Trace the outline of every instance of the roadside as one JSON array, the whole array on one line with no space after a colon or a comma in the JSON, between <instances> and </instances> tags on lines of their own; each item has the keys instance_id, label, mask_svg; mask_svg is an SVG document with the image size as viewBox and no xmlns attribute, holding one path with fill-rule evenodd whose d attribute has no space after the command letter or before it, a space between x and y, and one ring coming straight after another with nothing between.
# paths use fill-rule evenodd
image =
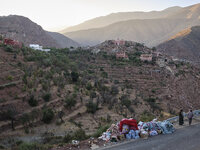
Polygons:
<instances>
[{"instance_id":1,"label":"roadside","mask_svg":"<svg viewBox=\"0 0 200 150\"><path fill-rule=\"evenodd\" d=\"M160 135L149 138L145 140L141 139L135 140L131 140L121 143L114 144L101 148L97 149L100 150L122 150L120 149L127 150L147 150L145 149L152 150L199 150L200 144L200 122L196 122L196 121L190 126L186 125L181 127L182 128L178 128L175 133L171 134L164 135Z\"/></svg>"},{"instance_id":2,"label":"roadside","mask_svg":"<svg viewBox=\"0 0 200 150\"><path fill-rule=\"evenodd\" d=\"M64 146L54 148L51 150L64 150L68 149L75 150L82 149L87 150L91 149L102 150L122 150L120 149L127 150L144 150L148 149L157 150L176 150L174 147L178 146L176 145L182 145L179 143L182 143L187 144L182 147L178 147L177 150L186 150L190 150L190 144L191 142L193 146L194 145L191 150L197 150L196 147L200 148L200 141L198 141L198 139L200 140L200 134L199 136L200 130L200 117L199 115L194 117L193 121L191 126L188 125L188 120L185 116L183 127L178 125L178 121L179 120L175 119L172 121L176 130L175 132L171 134L167 134L163 135L163 134L156 136L150 137L147 139L141 139L143 138L137 139L133 139L129 140L125 139L117 142L109 142L111 141L106 142L98 139L91 139L83 141L80 142L79 145L68 144ZM170 147L170 143L172 143L172 147L168 149L168 144Z\"/></svg>"}]
</instances>

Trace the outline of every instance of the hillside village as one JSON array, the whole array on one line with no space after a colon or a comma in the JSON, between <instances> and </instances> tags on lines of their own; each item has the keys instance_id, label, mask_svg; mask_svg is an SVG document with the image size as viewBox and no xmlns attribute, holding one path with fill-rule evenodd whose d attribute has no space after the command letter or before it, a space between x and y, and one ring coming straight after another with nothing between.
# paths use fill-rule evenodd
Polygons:
<instances>
[{"instance_id":1,"label":"hillside village","mask_svg":"<svg viewBox=\"0 0 200 150\"><path fill-rule=\"evenodd\" d=\"M200 75L199 68L187 62L178 60L156 51L156 48L149 48L139 43L130 41L118 40L108 40L96 46L71 49L57 49L53 48L49 51L36 50L24 46L20 47L12 43L7 43L2 39L0 50L0 69L1 73L0 80L0 139L6 147L6 139L13 137L43 136L53 134L55 138L59 136L64 136L77 132L82 133L83 139L88 135L95 135L99 136L98 131L113 122L117 122L123 118L128 118L133 117L138 120L149 121L156 117L162 120L170 117L176 115L180 108L188 109L188 106L194 109L199 108L200 104L198 99L199 95L198 89L200 85L199 79ZM15 145L17 140L14 138L10 145Z\"/></svg>"}]
</instances>

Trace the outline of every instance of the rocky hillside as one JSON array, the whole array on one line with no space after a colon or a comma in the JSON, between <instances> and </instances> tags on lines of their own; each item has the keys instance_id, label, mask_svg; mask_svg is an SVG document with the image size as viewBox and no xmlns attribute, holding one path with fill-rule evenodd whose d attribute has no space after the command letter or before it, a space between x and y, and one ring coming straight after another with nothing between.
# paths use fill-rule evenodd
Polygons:
<instances>
[{"instance_id":1,"label":"rocky hillside","mask_svg":"<svg viewBox=\"0 0 200 150\"><path fill-rule=\"evenodd\" d=\"M153 49L147 48L142 44L134 42L126 41L117 46L115 41L107 41L97 46L84 49L79 48L73 51L66 49L53 49L49 52L35 51L25 47L21 49L16 49L5 45L1 45L0 50L0 116L0 144L9 145L16 142L16 138L35 139L49 135L55 135L56 140L63 139L58 137L74 133L80 135L82 139L86 138L84 133L98 136L100 130L112 122L116 122L125 117L132 117L142 120L150 120L155 117L162 119L175 115L181 107L187 112L189 108L198 109L200 106L198 89L200 88L200 69L185 62L175 61L169 57L158 53ZM153 61L141 61L139 57L143 54L153 54ZM125 52L129 59L117 58L115 56L117 52ZM6 143L8 136L14 138L10 144ZM52 144L47 137L46 143Z\"/></svg>"},{"instance_id":2,"label":"rocky hillside","mask_svg":"<svg viewBox=\"0 0 200 150\"><path fill-rule=\"evenodd\" d=\"M188 60L197 63L199 63L200 53L200 26L194 26L196 27L188 28L171 37L171 39L161 44L157 47L158 51L178 58Z\"/></svg>"},{"instance_id":3,"label":"rocky hillside","mask_svg":"<svg viewBox=\"0 0 200 150\"><path fill-rule=\"evenodd\" d=\"M94 45L103 42L104 40L121 38L119 39L122 39L136 41L141 43L145 43L145 45L150 46L155 46L167 40L172 36L177 33L186 28L197 25L200 25L200 20L199 16L200 12L200 4L195 5L175 10L177 11L172 11L170 15L161 15L160 18L149 17L148 19L143 19L143 16L139 19L135 19L116 22L103 27L98 28L94 28L71 32L69 32L63 33L67 36L83 45Z\"/></svg>"},{"instance_id":4,"label":"rocky hillside","mask_svg":"<svg viewBox=\"0 0 200 150\"><path fill-rule=\"evenodd\" d=\"M30 44L37 44L41 45L45 47L54 47L61 48L73 46L78 46L78 44L70 39L58 33L49 33L46 31L42 29L42 27L33 22L29 19L25 17L13 15L9 15L11 16L4 16L0 17L0 34L6 37L17 40L24 43L27 47Z\"/></svg>"},{"instance_id":5,"label":"rocky hillside","mask_svg":"<svg viewBox=\"0 0 200 150\"><path fill-rule=\"evenodd\" d=\"M65 36L59 33L55 32L47 32L52 38L56 40L56 41L60 46L60 47L64 48L69 47L67 48L74 47L79 47L80 45L76 42Z\"/></svg>"}]
</instances>

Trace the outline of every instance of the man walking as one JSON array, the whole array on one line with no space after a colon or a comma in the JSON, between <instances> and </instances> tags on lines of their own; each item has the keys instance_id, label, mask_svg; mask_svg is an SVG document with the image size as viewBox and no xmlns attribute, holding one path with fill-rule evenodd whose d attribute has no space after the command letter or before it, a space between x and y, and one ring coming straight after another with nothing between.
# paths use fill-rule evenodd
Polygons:
<instances>
[{"instance_id":1,"label":"man walking","mask_svg":"<svg viewBox=\"0 0 200 150\"><path fill-rule=\"evenodd\" d=\"M188 117L187 115L189 121L189 125L191 125L193 116L193 111L191 109L188 113Z\"/></svg>"}]
</instances>

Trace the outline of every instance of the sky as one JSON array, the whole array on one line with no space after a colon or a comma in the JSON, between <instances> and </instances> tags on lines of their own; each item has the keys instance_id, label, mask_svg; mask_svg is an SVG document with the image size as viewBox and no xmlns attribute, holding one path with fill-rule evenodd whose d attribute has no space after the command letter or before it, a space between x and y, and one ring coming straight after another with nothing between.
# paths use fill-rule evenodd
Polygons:
<instances>
[{"instance_id":1,"label":"sky","mask_svg":"<svg viewBox=\"0 0 200 150\"><path fill-rule=\"evenodd\" d=\"M19 15L27 17L36 23L40 25L46 30L52 31L61 30L62 28L72 26L93 18L107 15L111 13L122 12L139 11L143 11L162 10L169 7L175 6L179 6L183 7L195 4L200 3L200 0L0 0L0 16L15 15Z\"/></svg>"}]
</instances>

